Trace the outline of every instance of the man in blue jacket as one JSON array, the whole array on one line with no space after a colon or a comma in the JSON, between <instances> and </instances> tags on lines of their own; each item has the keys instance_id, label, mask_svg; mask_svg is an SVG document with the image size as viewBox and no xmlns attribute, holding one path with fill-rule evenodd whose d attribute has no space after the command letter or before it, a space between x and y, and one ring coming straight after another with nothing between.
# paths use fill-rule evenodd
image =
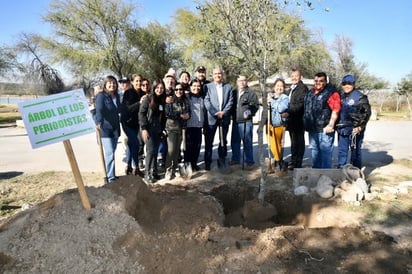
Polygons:
<instances>
[{"instance_id":1,"label":"man in blue jacket","mask_svg":"<svg viewBox=\"0 0 412 274\"><path fill-rule=\"evenodd\" d=\"M362 168L361 145L363 141L366 126L371 114L371 108L367 96L355 88L356 78L352 75L348 74L342 78L342 90L340 94L341 98L341 109L338 122L336 126L338 134L338 169L348 163L348 152L350 147L351 152L350 163L355 166L361 169Z\"/></svg>"},{"instance_id":2,"label":"man in blue jacket","mask_svg":"<svg viewBox=\"0 0 412 274\"><path fill-rule=\"evenodd\" d=\"M207 124L205 127L205 169L210 170L212 159L213 143L216 131L219 127L220 140L218 150L219 159L218 164L221 167L225 166L225 159L227 155L227 135L230 122L231 111L233 104L233 94L231 85L223 82L223 73L222 68L218 67L213 70L213 82L205 85L204 90L205 97L204 102L207 114L206 116Z\"/></svg>"}]
</instances>

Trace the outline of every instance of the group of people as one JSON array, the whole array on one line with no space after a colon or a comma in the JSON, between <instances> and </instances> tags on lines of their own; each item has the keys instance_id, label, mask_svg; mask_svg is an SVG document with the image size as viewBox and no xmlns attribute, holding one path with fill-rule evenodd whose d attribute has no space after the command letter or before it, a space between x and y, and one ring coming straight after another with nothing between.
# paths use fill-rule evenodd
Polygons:
<instances>
[{"instance_id":1,"label":"group of people","mask_svg":"<svg viewBox=\"0 0 412 274\"><path fill-rule=\"evenodd\" d=\"M200 170L198 163L202 141L202 134L204 134L204 169L210 171L212 164L213 142L218 131L219 138L217 166L222 169L227 165L242 165L243 169L250 170L254 169L253 144L253 118L262 102L249 86L246 75L238 75L235 89L223 80L223 71L219 66L212 70L212 81L206 80L206 67L200 66L195 70L196 75L193 80L187 71L181 72L177 80L175 71L171 68L163 78L155 80L150 87L150 81L137 74L122 78L118 81L112 76L107 76L104 81L102 91L96 94L95 107L95 119L96 127L101 133L108 182L116 181L114 156L121 128L127 137L126 174L142 175L146 183L153 183L160 178L158 168L165 168L165 178L170 180L175 177L180 162L187 171ZM286 82L282 79L276 80L268 97L268 119L267 128L269 151L275 167L292 169L301 167L305 150L304 132L309 132L309 144L312 150L313 168L331 168L334 136L337 129L339 141L338 168L347 163L349 146L352 150L351 161L355 166L361 167L361 156L360 149L366 125L370 115L370 107L367 97L355 88L355 77L347 74L342 80L342 92L338 92L329 84L325 73L315 74L314 87L310 90L302 83L300 70L292 70L291 74L292 86L286 95ZM283 142L285 130L289 131L291 142L291 160L286 168L283 161ZM231 142L232 156L227 163L227 135L232 122ZM123 93L120 97L118 83ZM243 155L240 151L243 142Z\"/></svg>"}]
</instances>

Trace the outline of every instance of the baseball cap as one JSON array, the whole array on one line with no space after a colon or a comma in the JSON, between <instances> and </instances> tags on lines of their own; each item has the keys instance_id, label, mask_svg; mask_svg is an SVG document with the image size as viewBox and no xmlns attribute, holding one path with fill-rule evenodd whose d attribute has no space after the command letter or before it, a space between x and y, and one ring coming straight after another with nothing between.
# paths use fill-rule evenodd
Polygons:
<instances>
[{"instance_id":1,"label":"baseball cap","mask_svg":"<svg viewBox=\"0 0 412 274\"><path fill-rule=\"evenodd\" d=\"M121 80L120 78L118 82L121 83L131 82L129 81L131 80L127 77L125 76L121 78Z\"/></svg>"},{"instance_id":2,"label":"baseball cap","mask_svg":"<svg viewBox=\"0 0 412 274\"><path fill-rule=\"evenodd\" d=\"M352 75L348 74L349 75L345 75L342 79L342 83L352 83L352 84L356 82L356 78Z\"/></svg>"},{"instance_id":3,"label":"baseball cap","mask_svg":"<svg viewBox=\"0 0 412 274\"><path fill-rule=\"evenodd\" d=\"M195 71L197 72L200 71L206 71L206 68L203 66L198 66Z\"/></svg>"},{"instance_id":4,"label":"baseball cap","mask_svg":"<svg viewBox=\"0 0 412 274\"><path fill-rule=\"evenodd\" d=\"M170 68L165 75L164 78L171 77L175 78L174 79L176 78L175 74L175 70L172 68Z\"/></svg>"}]
</instances>

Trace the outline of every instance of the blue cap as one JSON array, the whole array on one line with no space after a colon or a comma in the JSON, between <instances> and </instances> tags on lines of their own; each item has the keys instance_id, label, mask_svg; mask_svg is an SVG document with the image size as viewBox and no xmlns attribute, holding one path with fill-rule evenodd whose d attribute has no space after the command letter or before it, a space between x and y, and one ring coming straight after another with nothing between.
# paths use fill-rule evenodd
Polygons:
<instances>
[{"instance_id":1,"label":"blue cap","mask_svg":"<svg viewBox=\"0 0 412 274\"><path fill-rule=\"evenodd\" d=\"M356 80L354 76L349 74L347 75L345 75L342 79L342 83L352 83L352 84L356 82Z\"/></svg>"}]
</instances>

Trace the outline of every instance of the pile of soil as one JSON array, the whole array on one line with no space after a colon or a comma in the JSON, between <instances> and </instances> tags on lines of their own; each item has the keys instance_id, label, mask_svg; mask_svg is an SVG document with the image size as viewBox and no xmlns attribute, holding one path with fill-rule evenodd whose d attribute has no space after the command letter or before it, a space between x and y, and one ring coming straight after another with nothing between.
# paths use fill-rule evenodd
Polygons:
<instances>
[{"instance_id":1,"label":"pile of soil","mask_svg":"<svg viewBox=\"0 0 412 274\"><path fill-rule=\"evenodd\" d=\"M276 178L266 194L265 204L261 204L256 200L258 176L232 175L200 176L191 181L172 184L158 184L147 186L140 178L133 176L120 177L116 183L98 187L87 187L87 194L93 208L88 211L83 209L77 189L67 190L38 205L21 212L2 222L0 226L0 272L5 273L211 273L371 273L412 273L411 257L412 251L410 243L401 245L390 235L363 227L356 214L348 214L335 200L322 200L315 195L294 197L290 192L290 185L286 187Z\"/></svg>"}]
</instances>

